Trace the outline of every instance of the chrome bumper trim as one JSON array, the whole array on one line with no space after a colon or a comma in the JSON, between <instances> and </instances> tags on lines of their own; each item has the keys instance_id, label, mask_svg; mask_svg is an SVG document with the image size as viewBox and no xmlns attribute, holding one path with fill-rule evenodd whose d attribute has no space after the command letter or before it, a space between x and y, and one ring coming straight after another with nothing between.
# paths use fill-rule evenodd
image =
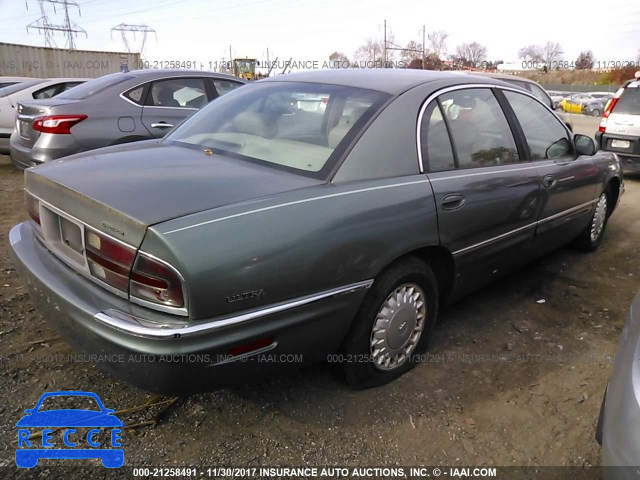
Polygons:
<instances>
[{"instance_id":1,"label":"chrome bumper trim","mask_svg":"<svg viewBox=\"0 0 640 480\"><path fill-rule=\"evenodd\" d=\"M168 339L203 334L222 328L250 321L255 319L312 303L327 298L339 295L352 293L360 290L367 289L373 284L373 280L366 280L300 298L290 301L277 304L264 308L237 315L224 317L214 320L201 323L186 324L166 323L159 323L151 321L112 309L99 312L93 316L96 321L110 327L136 336L154 339Z\"/></svg>"}]
</instances>

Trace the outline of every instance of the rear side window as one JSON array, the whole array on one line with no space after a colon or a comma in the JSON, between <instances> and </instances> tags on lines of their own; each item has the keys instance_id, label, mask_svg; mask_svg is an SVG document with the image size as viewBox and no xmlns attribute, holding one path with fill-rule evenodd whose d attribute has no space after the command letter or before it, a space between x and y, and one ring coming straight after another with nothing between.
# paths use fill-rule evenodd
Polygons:
<instances>
[{"instance_id":1,"label":"rear side window","mask_svg":"<svg viewBox=\"0 0 640 480\"><path fill-rule=\"evenodd\" d=\"M490 89L464 89L440 95L440 101L449 126L457 157L459 168L473 168L509 164L518 162L519 158L516 145L507 120L496 98Z\"/></svg>"},{"instance_id":2,"label":"rear side window","mask_svg":"<svg viewBox=\"0 0 640 480\"><path fill-rule=\"evenodd\" d=\"M87 98L104 90L110 87L135 78L131 75L120 73L114 73L97 78L86 82L60 94L56 97L63 99L76 99L78 100Z\"/></svg>"},{"instance_id":3,"label":"rear side window","mask_svg":"<svg viewBox=\"0 0 640 480\"><path fill-rule=\"evenodd\" d=\"M205 89L204 80L201 78L173 78L153 82L151 86L151 91L147 98L147 105L152 106L182 108L201 108L208 103Z\"/></svg>"},{"instance_id":4,"label":"rear side window","mask_svg":"<svg viewBox=\"0 0 640 480\"><path fill-rule=\"evenodd\" d=\"M123 96L135 103L142 106L144 103L144 99L143 94L145 90L145 85L141 85L130 90L124 93Z\"/></svg>"},{"instance_id":5,"label":"rear side window","mask_svg":"<svg viewBox=\"0 0 640 480\"><path fill-rule=\"evenodd\" d=\"M625 88L618 101L614 106L613 113L620 114L640 115L640 82L632 82Z\"/></svg>"},{"instance_id":6,"label":"rear side window","mask_svg":"<svg viewBox=\"0 0 640 480\"><path fill-rule=\"evenodd\" d=\"M558 119L538 102L526 95L504 90L504 94L515 113L524 133L531 154L532 160L555 159L565 156L570 155L572 151L570 138L565 128Z\"/></svg>"},{"instance_id":7,"label":"rear side window","mask_svg":"<svg viewBox=\"0 0 640 480\"><path fill-rule=\"evenodd\" d=\"M218 96L221 96L243 85L242 83L232 81L213 79L213 83L217 92Z\"/></svg>"},{"instance_id":8,"label":"rear side window","mask_svg":"<svg viewBox=\"0 0 640 480\"><path fill-rule=\"evenodd\" d=\"M35 99L43 99L50 98L56 95L56 92L60 89L60 85L51 85L33 93L32 96Z\"/></svg>"},{"instance_id":9,"label":"rear side window","mask_svg":"<svg viewBox=\"0 0 640 480\"><path fill-rule=\"evenodd\" d=\"M442 113L437 101L433 101L427 107L424 113L420 132L421 138L421 150L424 166L427 171L433 172L454 169L455 167L455 162L448 132Z\"/></svg>"}]
</instances>

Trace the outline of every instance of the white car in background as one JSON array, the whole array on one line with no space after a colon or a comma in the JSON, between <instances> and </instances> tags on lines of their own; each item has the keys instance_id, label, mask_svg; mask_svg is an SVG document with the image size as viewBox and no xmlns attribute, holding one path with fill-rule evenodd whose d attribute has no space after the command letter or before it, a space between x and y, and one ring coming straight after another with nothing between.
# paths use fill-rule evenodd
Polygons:
<instances>
[{"instance_id":1,"label":"white car in background","mask_svg":"<svg viewBox=\"0 0 640 480\"><path fill-rule=\"evenodd\" d=\"M11 134L15 127L16 108L17 102L25 100L50 98L83 83L90 79L84 78L58 78L48 79L24 78L17 80L21 77L0 77L0 84L7 82L9 85L0 88L0 154L9 154L9 141Z\"/></svg>"},{"instance_id":2,"label":"white car in background","mask_svg":"<svg viewBox=\"0 0 640 480\"><path fill-rule=\"evenodd\" d=\"M25 82L31 80L39 80L33 77L18 77L0 76L0 88L4 88L4 87Z\"/></svg>"}]
</instances>

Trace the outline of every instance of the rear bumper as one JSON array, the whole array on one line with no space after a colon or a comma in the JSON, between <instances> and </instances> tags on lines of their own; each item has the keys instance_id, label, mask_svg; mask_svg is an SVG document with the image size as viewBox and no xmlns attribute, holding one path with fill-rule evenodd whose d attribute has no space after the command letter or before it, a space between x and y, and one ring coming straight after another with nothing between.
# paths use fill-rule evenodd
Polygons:
<instances>
[{"instance_id":1,"label":"rear bumper","mask_svg":"<svg viewBox=\"0 0 640 480\"><path fill-rule=\"evenodd\" d=\"M24 169L36 166L40 164L79 152L81 149L75 140L71 135L58 135L42 134L33 147L24 146L17 131L13 131L9 141L9 148L12 164L19 169Z\"/></svg>"},{"instance_id":2,"label":"rear bumper","mask_svg":"<svg viewBox=\"0 0 640 480\"><path fill-rule=\"evenodd\" d=\"M130 383L151 391L166 393L180 393L209 390L234 383L244 383L284 369L322 360L339 346L367 290L359 289L320 299L311 303L239 322L218 326L215 318L186 324L191 327L205 324L216 327L197 330L192 334L176 336L151 337L124 329L105 320L105 316L125 322L132 321L144 325L145 321L179 324L173 316L151 311L135 305L86 280L54 257L34 236L31 221L14 226L10 233L10 246L13 262L29 286L33 300L46 320L78 351L102 368ZM247 354L229 357L229 349L252 344L267 338L272 339L271 343Z\"/></svg>"}]
</instances>

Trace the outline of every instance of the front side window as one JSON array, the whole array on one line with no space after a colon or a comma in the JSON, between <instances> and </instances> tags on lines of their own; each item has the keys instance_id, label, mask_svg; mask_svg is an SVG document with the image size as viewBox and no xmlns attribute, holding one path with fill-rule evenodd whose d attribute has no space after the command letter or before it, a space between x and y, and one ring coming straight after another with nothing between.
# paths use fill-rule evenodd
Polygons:
<instances>
[{"instance_id":1,"label":"front side window","mask_svg":"<svg viewBox=\"0 0 640 480\"><path fill-rule=\"evenodd\" d=\"M152 82L150 94L147 98L147 105L152 106L156 106L180 108L201 108L208 103L203 78L176 78Z\"/></svg>"},{"instance_id":2,"label":"front side window","mask_svg":"<svg viewBox=\"0 0 640 480\"><path fill-rule=\"evenodd\" d=\"M439 98L449 126L457 157L459 168L470 168L500 165L518 162L519 158L515 142L508 123L502 110L496 98L490 89L465 89L443 94Z\"/></svg>"},{"instance_id":3,"label":"front side window","mask_svg":"<svg viewBox=\"0 0 640 480\"><path fill-rule=\"evenodd\" d=\"M342 86L288 82L266 82L237 90L221 97L193 116L166 137L164 141L194 148L203 148L249 161L287 170L316 178L325 178L338 160L348 137L352 137L381 106L389 96L379 92Z\"/></svg>"},{"instance_id":4,"label":"front side window","mask_svg":"<svg viewBox=\"0 0 640 480\"><path fill-rule=\"evenodd\" d=\"M504 91L505 96L515 113L524 133L531 155L532 160L555 159L572 154L572 150L570 138L565 127L556 117L537 101L526 95L509 91Z\"/></svg>"}]
</instances>

